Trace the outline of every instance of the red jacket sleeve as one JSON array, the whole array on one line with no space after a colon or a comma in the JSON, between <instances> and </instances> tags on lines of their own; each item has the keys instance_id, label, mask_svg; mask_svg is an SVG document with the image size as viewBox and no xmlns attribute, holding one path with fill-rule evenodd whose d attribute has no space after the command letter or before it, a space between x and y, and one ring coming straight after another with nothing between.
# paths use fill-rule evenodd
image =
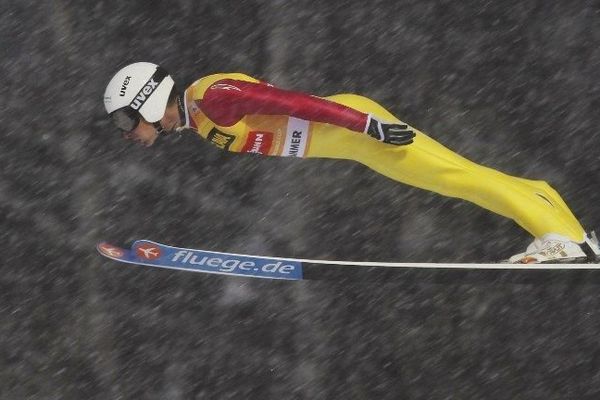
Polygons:
<instances>
[{"instance_id":1,"label":"red jacket sleeve","mask_svg":"<svg viewBox=\"0 0 600 400\"><path fill-rule=\"evenodd\" d=\"M202 111L216 124L222 126L231 126L238 122L246 115L258 114L269 115L287 115L306 120L332 124L358 132L364 133L368 119L368 115L346 106L324 99L298 92L284 90L262 83L255 83L231 79L224 79L216 82L205 91L203 99L197 102Z\"/></svg>"}]
</instances>

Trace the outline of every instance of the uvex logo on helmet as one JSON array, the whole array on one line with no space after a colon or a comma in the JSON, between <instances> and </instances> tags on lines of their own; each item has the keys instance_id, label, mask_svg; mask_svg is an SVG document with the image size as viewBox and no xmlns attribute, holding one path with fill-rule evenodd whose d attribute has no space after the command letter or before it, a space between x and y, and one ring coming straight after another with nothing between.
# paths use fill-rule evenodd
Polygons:
<instances>
[{"instance_id":1,"label":"uvex logo on helmet","mask_svg":"<svg viewBox=\"0 0 600 400\"><path fill-rule=\"evenodd\" d=\"M160 82L155 81L152 77L146 84L138 93L131 103L130 102L130 107L135 110L139 110L149 97L157 88Z\"/></svg>"},{"instance_id":2,"label":"uvex logo on helmet","mask_svg":"<svg viewBox=\"0 0 600 400\"><path fill-rule=\"evenodd\" d=\"M131 76L126 76L120 90L120 95L121 97L125 96L126 90L127 87L130 82Z\"/></svg>"}]
</instances>

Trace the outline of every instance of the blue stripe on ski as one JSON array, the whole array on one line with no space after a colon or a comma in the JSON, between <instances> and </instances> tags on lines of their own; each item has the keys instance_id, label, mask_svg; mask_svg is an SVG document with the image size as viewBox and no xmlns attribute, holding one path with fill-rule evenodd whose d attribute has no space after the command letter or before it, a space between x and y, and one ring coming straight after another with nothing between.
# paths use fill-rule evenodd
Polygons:
<instances>
[{"instance_id":1,"label":"blue stripe on ski","mask_svg":"<svg viewBox=\"0 0 600 400\"><path fill-rule=\"evenodd\" d=\"M169 246L146 240L139 240L134 243L130 249L124 249L101 242L97 247L99 252L103 255L117 261L133 264L172 269L238 276L274 279L297 280L302 280L303 276L302 267L302 262L295 260L254 256L180 248Z\"/></svg>"}]
</instances>

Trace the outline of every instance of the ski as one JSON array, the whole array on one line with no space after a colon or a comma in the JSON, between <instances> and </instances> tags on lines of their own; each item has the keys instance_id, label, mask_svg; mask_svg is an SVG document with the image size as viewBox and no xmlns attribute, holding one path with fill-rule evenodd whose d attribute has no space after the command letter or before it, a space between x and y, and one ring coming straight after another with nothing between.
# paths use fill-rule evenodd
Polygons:
<instances>
[{"instance_id":1,"label":"ski","mask_svg":"<svg viewBox=\"0 0 600 400\"><path fill-rule=\"evenodd\" d=\"M360 270L364 272L372 272L386 270L472 270L518 270L533 271L556 270L585 270L600 269L600 264L513 264L490 263L486 264L464 263L405 263L383 262L345 261L286 258L251 255L175 247L147 240L135 241L129 250L105 242L97 244L97 249L103 256L116 261L143 266L235 276L287 280L316 279L328 271L336 271L348 272Z\"/></svg>"}]
</instances>

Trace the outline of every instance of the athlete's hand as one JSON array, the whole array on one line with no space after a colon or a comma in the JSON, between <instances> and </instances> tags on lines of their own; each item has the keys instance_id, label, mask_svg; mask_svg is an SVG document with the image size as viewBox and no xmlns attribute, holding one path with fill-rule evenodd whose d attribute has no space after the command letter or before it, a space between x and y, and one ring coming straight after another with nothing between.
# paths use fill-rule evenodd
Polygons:
<instances>
[{"instance_id":1,"label":"athlete's hand","mask_svg":"<svg viewBox=\"0 0 600 400\"><path fill-rule=\"evenodd\" d=\"M409 129L407 125L403 124L391 124L383 123L371 117L366 133L377 140L394 145L407 145L412 143L415 136L415 132Z\"/></svg>"}]
</instances>

